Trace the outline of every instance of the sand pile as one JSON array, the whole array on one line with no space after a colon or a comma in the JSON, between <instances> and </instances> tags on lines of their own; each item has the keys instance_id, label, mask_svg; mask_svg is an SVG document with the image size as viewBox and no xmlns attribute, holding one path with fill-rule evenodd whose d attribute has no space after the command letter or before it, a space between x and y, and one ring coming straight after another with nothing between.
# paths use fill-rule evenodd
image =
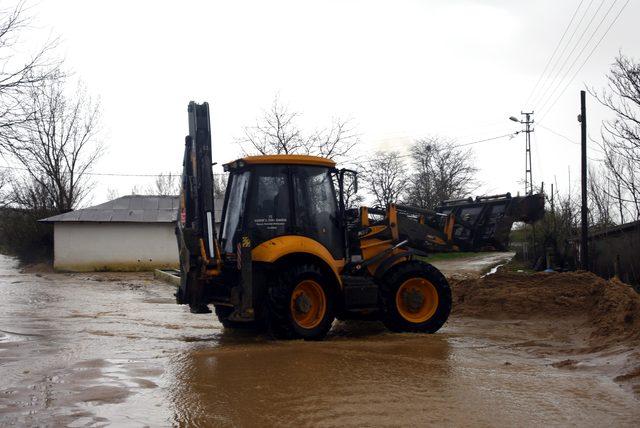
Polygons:
<instances>
[{"instance_id":1,"label":"sand pile","mask_svg":"<svg viewBox=\"0 0 640 428\"><path fill-rule=\"evenodd\" d=\"M526 319L533 318L556 319L580 319L591 331L590 338L603 344L624 341L640 341L640 295L627 285L615 280L607 281L588 272L562 273L544 273L530 274L500 272L483 278L457 281L452 282L454 302L454 316L493 319Z\"/></svg>"},{"instance_id":2,"label":"sand pile","mask_svg":"<svg viewBox=\"0 0 640 428\"><path fill-rule=\"evenodd\" d=\"M572 369L583 367L593 369L597 367L625 387L640 396L640 295L627 285L616 280L606 281L588 272L566 273L549 273L526 274L500 272L483 278L452 281L454 303L452 316L504 320L538 320L551 321L554 327L549 336L554 337L553 329L569 333L576 340L572 343L555 340L553 344L546 344L540 349L536 349L535 342L531 342L532 352L547 356L554 355L570 357L552 364L554 367ZM566 336L558 333L558 338Z\"/></svg>"}]
</instances>

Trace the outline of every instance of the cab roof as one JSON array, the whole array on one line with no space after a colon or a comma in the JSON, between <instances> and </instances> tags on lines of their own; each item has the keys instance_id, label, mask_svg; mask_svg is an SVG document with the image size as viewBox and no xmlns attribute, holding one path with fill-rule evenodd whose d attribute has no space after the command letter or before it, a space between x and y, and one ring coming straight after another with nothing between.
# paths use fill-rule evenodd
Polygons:
<instances>
[{"instance_id":1,"label":"cab roof","mask_svg":"<svg viewBox=\"0 0 640 428\"><path fill-rule=\"evenodd\" d=\"M243 164L251 165L256 164L281 164L304 165L320 166L333 168L336 165L334 161L326 158L316 156L304 155L262 155L258 156L248 156L223 165L225 170L225 171L244 166Z\"/></svg>"}]
</instances>

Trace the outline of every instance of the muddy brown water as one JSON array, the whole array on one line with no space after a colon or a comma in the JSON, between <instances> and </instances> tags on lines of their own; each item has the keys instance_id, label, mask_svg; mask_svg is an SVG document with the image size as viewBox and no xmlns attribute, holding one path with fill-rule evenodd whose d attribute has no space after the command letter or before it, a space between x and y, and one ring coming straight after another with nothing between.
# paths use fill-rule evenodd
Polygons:
<instances>
[{"instance_id":1,"label":"muddy brown water","mask_svg":"<svg viewBox=\"0 0 640 428\"><path fill-rule=\"evenodd\" d=\"M113 274L21 274L12 259L0 257L0 425L77 426L125 425L254 426L351 426L460 425L469 426L598 425L634 426L640 418L640 402L603 373L557 368L560 357L538 357L526 351L529 341L571 341L570 335L551 324L511 321L453 319L436 335L389 334L379 323L336 323L326 341L317 343L271 341L264 337L226 331L209 315L191 315L185 308L174 304L172 286L154 281L149 275Z\"/></svg>"}]
</instances>

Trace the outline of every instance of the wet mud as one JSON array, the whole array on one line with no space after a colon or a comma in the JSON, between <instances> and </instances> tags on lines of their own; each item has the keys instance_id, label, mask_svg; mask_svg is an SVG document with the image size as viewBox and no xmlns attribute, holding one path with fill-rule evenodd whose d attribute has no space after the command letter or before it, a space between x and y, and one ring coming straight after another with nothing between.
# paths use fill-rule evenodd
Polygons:
<instances>
[{"instance_id":1,"label":"wet mud","mask_svg":"<svg viewBox=\"0 0 640 428\"><path fill-rule=\"evenodd\" d=\"M154 280L150 274L89 274L21 273L12 259L0 257L0 424L52 426L150 425L231 426L346 426L459 425L468 426L599 425L634 426L640 418L640 401L632 386L637 373L620 369L633 357L632 341L614 328L612 334L619 338L594 349L596 327L586 330L585 323L593 322L591 312L577 311L569 316L483 316L477 305L499 305L486 296L474 301L476 283L462 283L456 296L466 296L443 329L435 335L390 334L376 322L336 323L325 342L281 342L243 332L227 332L209 315L194 315L173 302L174 287Z\"/></svg>"}]
</instances>

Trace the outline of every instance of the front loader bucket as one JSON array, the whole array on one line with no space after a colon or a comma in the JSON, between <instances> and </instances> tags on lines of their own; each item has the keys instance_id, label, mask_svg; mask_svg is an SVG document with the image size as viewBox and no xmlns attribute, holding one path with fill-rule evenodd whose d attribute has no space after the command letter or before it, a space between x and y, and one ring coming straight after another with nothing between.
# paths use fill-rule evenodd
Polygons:
<instances>
[{"instance_id":1,"label":"front loader bucket","mask_svg":"<svg viewBox=\"0 0 640 428\"><path fill-rule=\"evenodd\" d=\"M530 224L542 219L544 215L544 194L540 193L540 194L531 195L523 197L512 198L516 200L513 205L511 216L517 219L515 221L524 222Z\"/></svg>"},{"instance_id":2,"label":"front loader bucket","mask_svg":"<svg viewBox=\"0 0 640 428\"><path fill-rule=\"evenodd\" d=\"M514 222L532 223L542 218L544 214L544 194L539 194L513 197L507 194L464 199L447 201L440 204L435 210L439 213L447 215L451 213L455 215L455 221L453 241L460 249L465 251L498 250L503 251L508 248L510 231Z\"/></svg>"}]
</instances>

